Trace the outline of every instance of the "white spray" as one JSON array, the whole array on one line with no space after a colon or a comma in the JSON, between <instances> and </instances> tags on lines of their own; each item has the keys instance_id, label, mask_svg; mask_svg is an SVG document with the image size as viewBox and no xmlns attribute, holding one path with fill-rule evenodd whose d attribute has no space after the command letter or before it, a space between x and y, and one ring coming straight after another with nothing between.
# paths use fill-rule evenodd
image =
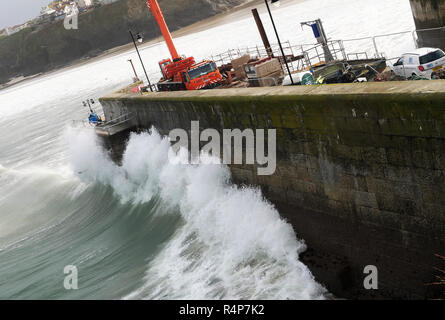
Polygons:
<instances>
[{"instance_id":1,"label":"white spray","mask_svg":"<svg viewBox=\"0 0 445 320\"><path fill-rule=\"evenodd\" d=\"M132 134L128 143L121 166L115 165L98 146L93 132L86 130L68 133L73 168L81 178L90 182L96 181L111 186L123 202L146 203L156 195L160 196L165 205L177 208L185 222L161 252L148 266L144 282L139 289L123 298L128 299L144 298L149 299L323 299L326 291L322 286L316 283L307 267L298 260L299 254L306 249L304 243L298 240L291 226L281 219L274 207L263 198L259 190L251 188L240 188L230 184L230 172L226 166L218 164L216 160L209 157L201 165L183 165L180 158L188 156L185 150L177 155L179 161L169 161L170 142L167 138L163 138L153 129L150 133Z\"/></svg>"}]
</instances>

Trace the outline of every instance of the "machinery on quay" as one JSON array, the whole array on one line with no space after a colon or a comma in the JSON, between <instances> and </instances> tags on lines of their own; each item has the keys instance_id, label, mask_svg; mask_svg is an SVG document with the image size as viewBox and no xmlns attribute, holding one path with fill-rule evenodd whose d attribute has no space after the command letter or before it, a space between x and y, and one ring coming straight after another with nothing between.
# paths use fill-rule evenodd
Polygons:
<instances>
[{"instance_id":1,"label":"machinery on quay","mask_svg":"<svg viewBox=\"0 0 445 320\"><path fill-rule=\"evenodd\" d=\"M146 0L147 7L152 12L164 38L172 58L163 59L159 64L162 75L162 79L157 85L159 91L197 90L214 88L220 85L223 81L223 77L219 71L214 61L207 60L197 63L193 57L181 57L178 53L174 44L169 30L157 0Z\"/></svg>"}]
</instances>

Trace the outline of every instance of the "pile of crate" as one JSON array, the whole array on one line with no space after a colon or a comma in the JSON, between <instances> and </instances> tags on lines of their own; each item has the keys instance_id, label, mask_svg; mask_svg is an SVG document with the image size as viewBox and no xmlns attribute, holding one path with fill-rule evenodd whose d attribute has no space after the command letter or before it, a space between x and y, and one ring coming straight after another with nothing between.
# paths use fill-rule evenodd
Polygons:
<instances>
[{"instance_id":1,"label":"pile of crate","mask_svg":"<svg viewBox=\"0 0 445 320\"><path fill-rule=\"evenodd\" d=\"M274 58L270 59L266 59L265 61L259 61L259 63L254 64L254 70L255 72L249 80L250 85L253 86L263 87L270 86L275 86L279 84L281 80L283 73L282 69L281 64L278 59Z\"/></svg>"},{"instance_id":2,"label":"pile of crate","mask_svg":"<svg viewBox=\"0 0 445 320\"><path fill-rule=\"evenodd\" d=\"M246 73L244 69L244 65L250 62L251 60L250 54L249 56L248 54L232 60L231 64L234 71L234 74L237 79L241 80L246 78Z\"/></svg>"},{"instance_id":3,"label":"pile of crate","mask_svg":"<svg viewBox=\"0 0 445 320\"><path fill-rule=\"evenodd\" d=\"M235 78L239 80L243 80L247 78L250 87L262 87L279 85L281 83L283 74L282 67L278 59L274 58L255 59L251 59L250 55L246 55L232 60L231 64L234 71Z\"/></svg>"}]
</instances>

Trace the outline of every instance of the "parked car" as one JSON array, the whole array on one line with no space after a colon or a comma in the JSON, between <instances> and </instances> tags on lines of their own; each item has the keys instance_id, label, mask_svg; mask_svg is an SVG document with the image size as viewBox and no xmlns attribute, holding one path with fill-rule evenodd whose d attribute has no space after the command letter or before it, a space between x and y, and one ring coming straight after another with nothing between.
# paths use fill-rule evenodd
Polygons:
<instances>
[{"instance_id":1,"label":"parked car","mask_svg":"<svg viewBox=\"0 0 445 320\"><path fill-rule=\"evenodd\" d=\"M438 48L419 48L409 53L405 53L398 60L391 68L395 74L402 77L407 78L411 77L415 75L424 78L431 79L435 72L445 69L445 52Z\"/></svg>"}]
</instances>

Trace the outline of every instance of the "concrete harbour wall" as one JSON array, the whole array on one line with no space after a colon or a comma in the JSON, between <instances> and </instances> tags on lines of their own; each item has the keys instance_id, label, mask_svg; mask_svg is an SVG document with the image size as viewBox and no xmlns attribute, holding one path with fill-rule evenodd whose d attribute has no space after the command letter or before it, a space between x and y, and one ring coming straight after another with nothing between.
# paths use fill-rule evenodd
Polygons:
<instances>
[{"instance_id":1,"label":"concrete harbour wall","mask_svg":"<svg viewBox=\"0 0 445 320\"><path fill-rule=\"evenodd\" d=\"M434 253L445 255L445 109L445 81L400 82L236 89L159 93L141 95L116 93L100 99L108 121L128 112L134 113L139 129L148 129L153 125L165 136L174 128L190 129L191 121L199 120L201 129L214 128L220 132L224 129L277 129L277 170L273 176L258 176L254 165L230 165L234 183L259 186L268 200L275 204L281 215L293 225L298 237L305 239L309 249L302 257L317 279L337 296L348 298L435 298L441 293L433 286L427 286L437 273L432 267L441 265ZM379 271L379 290L365 290L363 286L363 268L368 265L375 265ZM123 149L117 147L115 138L110 146L118 157Z\"/></svg>"}]
</instances>

